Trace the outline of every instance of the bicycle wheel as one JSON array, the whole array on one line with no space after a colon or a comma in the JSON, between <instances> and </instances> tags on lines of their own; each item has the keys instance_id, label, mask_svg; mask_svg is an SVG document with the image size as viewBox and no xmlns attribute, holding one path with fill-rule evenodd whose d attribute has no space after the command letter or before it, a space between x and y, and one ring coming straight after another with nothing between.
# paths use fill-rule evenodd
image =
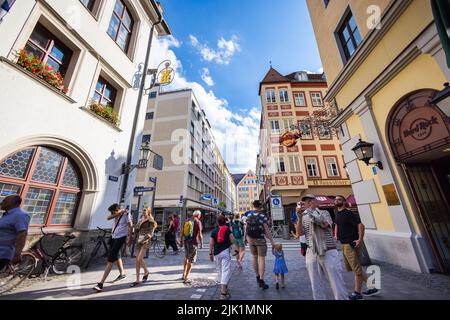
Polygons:
<instances>
[{"instance_id":1,"label":"bicycle wheel","mask_svg":"<svg viewBox=\"0 0 450 320\"><path fill-rule=\"evenodd\" d=\"M74 265L80 265L83 255L83 250L79 247L71 246L64 249L59 255L59 256L54 259L52 265L52 269L55 274L63 274L67 272L69 266Z\"/></svg>"},{"instance_id":2,"label":"bicycle wheel","mask_svg":"<svg viewBox=\"0 0 450 320\"><path fill-rule=\"evenodd\" d=\"M19 264L7 266L0 274L0 295L9 291L13 289L19 285L23 281L31 275L35 269L37 264L37 259L32 254L28 253L24 253L22 256L22 260Z\"/></svg>"},{"instance_id":3,"label":"bicycle wheel","mask_svg":"<svg viewBox=\"0 0 450 320\"><path fill-rule=\"evenodd\" d=\"M91 263L97 256L99 250L101 246L101 242L97 242L96 246L95 246L90 255L85 267L85 269L89 269L88 268Z\"/></svg>"},{"instance_id":4,"label":"bicycle wheel","mask_svg":"<svg viewBox=\"0 0 450 320\"><path fill-rule=\"evenodd\" d=\"M164 257L166 253L164 249L165 249L165 244L164 242L160 240L156 240L155 242L154 240L153 246L152 244L154 254L159 258L163 258Z\"/></svg>"}]
</instances>

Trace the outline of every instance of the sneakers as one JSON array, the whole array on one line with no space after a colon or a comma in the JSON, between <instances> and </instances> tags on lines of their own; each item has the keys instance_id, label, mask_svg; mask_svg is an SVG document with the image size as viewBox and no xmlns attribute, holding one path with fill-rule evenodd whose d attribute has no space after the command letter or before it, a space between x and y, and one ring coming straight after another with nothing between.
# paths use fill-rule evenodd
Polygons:
<instances>
[{"instance_id":1,"label":"sneakers","mask_svg":"<svg viewBox=\"0 0 450 320\"><path fill-rule=\"evenodd\" d=\"M276 290L279 290L279 283L277 281L276 286Z\"/></svg>"},{"instance_id":2,"label":"sneakers","mask_svg":"<svg viewBox=\"0 0 450 320\"><path fill-rule=\"evenodd\" d=\"M354 292L349 296L349 300L364 300L363 296L360 293Z\"/></svg>"},{"instance_id":3,"label":"sneakers","mask_svg":"<svg viewBox=\"0 0 450 320\"><path fill-rule=\"evenodd\" d=\"M126 279L126 275L124 274L125 275L120 275L112 282L115 283L121 281L125 279Z\"/></svg>"},{"instance_id":4,"label":"sneakers","mask_svg":"<svg viewBox=\"0 0 450 320\"><path fill-rule=\"evenodd\" d=\"M263 281L265 280L260 280L259 283L260 288L263 290L266 290L270 287Z\"/></svg>"},{"instance_id":5,"label":"sneakers","mask_svg":"<svg viewBox=\"0 0 450 320\"><path fill-rule=\"evenodd\" d=\"M101 283L99 283L92 289L98 292L102 292L103 290L103 284Z\"/></svg>"},{"instance_id":6,"label":"sneakers","mask_svg":"<svg viewBox=\"0 0 450 320\"><path fill-rule=\"evenodd\" d=\"M375 288L371 289L369 289L361 294L364 296L368 296L368 297L377 295L379 294L379 290Z\"/></svg>"}]
</instances>

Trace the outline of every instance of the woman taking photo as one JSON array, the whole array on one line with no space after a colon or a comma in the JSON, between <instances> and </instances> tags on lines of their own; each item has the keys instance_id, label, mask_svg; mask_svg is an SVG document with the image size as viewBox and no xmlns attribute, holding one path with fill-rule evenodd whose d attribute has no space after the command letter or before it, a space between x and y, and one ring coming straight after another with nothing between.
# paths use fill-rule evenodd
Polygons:
<instances>
[{"instance_id":1,"label":"woman taking photo","mask_svg":"<svg viewBox=\"0 0 450 320\"><path fill-rule=\"evenodd\" d=\"M150 242L157 225L156 221L155 221L149 208L144 208L142 217L136 227L137 244L136 269L136 281L130 286L134 287L140 284L140 269L143 268L144 270L143 282L146 282L148 280L149 272L144 259L145 254L149 247Z\"/></svg>"}]
</instances>

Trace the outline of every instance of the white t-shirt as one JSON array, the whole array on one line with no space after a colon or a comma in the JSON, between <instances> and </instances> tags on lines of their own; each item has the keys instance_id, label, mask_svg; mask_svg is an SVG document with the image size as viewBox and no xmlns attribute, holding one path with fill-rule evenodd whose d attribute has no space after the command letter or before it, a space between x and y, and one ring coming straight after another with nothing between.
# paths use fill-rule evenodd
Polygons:
<instances>
[{"instance_id":1,"label":"white t-shirt","mask_svg":"<svg viewBox=\"0 0 450 320\"><path fill-rule=\"evenodd\" d=\"M116 228L112 235L112 239L117 239L128 236L128 223L132 223L131 215L130 213L126 213L119 217L116 218L112 228L113 228L114 231L115 226ZM116 226L118 220L119 222L117 226L117 228Z\"/></svg>"}]
</instances>

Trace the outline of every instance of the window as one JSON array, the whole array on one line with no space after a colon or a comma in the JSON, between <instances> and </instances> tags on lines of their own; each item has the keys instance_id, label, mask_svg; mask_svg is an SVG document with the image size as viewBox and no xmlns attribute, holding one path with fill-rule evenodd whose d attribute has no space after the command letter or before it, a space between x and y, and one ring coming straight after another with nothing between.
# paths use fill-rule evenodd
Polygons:
<instances>
[{"instance_id":1,"label":"window","mask_svg":"<svg viewBox=\"0 0 450 320\"><path fill-rule=\"evenodd\" d=\"M195 127L193 122L191 120L190 132L193 137L195 134Z\"/></svg>"},{"instance_id":2,"label":"window","mask_svg":"<svg viewBox=\"0 0 450 320\"><path fill-rule=\"evenodd\" d=\"M199 190L200 186L199 181L200 183L199 178L195 178L195 189L198 190Z\"/></svg>"},{"instance_id":3,"label":"window","mask_svg":"<svg viewBox=\"0 0 450 320\"><path fill-rule=\"evenodd\" d=\"M144 144L148 142L150 142L151 138L151 137L150 133L149 135L143 135L142 142L142 144Z\"/></svg>"},{"instance_id":4,"label":"window","mask_svg":"<svg viewBox=\"0 0 450 320\"><path fill-rule=\"evenodd\" d=\"M200 187L200 192L202 192L203 194L204 188L204 184L202 181Z\"/></svg>"},{"instance_id":5,"label":"window","mask_svg":"<svg viewBox=\"0 0 450 320\"><path fill-rule=\"evenodd\" d=\"M114 11L112 15L109 27L107 32L111 37L119 46L126 53L128 50L131 38L134 22L130 12L122 0L116 0Z\"/></svg>"},{"instance_id":6,"label":"window","mask_svg":"<svg viewBox=\"0 0 450 320\"><path fill-rule=\"evenodd\" d=\"M283 90L279 91L280 98L280 102L289 102L289 98L288 91L286 90Z\"/></svg>"},{"instance_id":7,"label":"window","mask_svg":"<svg viewBox=\"0 0 450 320\"><path fill-rule=\"evenodd\" d=\"M347 62L353 55L356 50L360 44L362 40L361 36L354 17L350 11L345 18L340 29L338 31L338 35L341 47L342 47L345 62Z\"/></svg>"},{"instance_id":8,"label":"window","mask_svg":"<svg viewBox=\"0 0 450 320\"><path fill-rule=\"evenodd\" d=\"M189 151L189 155L188 155L190 160L191 160L193 164L194 162L194 148L192 147L190 147Z\"/></svg>"},{"instance_id":9,"label":"window","mask_svg":"<svg viewBox=\"0 0 450 320\"><path fill-rule=\"evenodd\" d=\"M296 92L298 93L294 93L295 105L297 107L304 107L308 106L306 104L305 94L302 92Z\"/></svg>"},{"instance_id":10,"label":"window","mask_svg":"<svg viewBox=\"0 0 450 320\"><path fill-rule=\"evenodd\" d=\"M148 112L150 113L146 113L146 120L152 120L154 117L154 112Z\"/></svg>"},{"instance_id":11,"label":"window","mask_svg":"<svg viewBox=\"0 0 450 320\"><path fill-rule=\"evenodd\" d=\"M188 175L188 186L193 187L193 174L189 172Z\"/></svg>"},{"instance_id":12,"label":"window","mask_svg":"<svg viewBox=\"0 0 450 320\"><path fill-rule=\"evenodd\" d=\"M72 225L76 212L76 208L80 198L82 186L81 177L75 164L72 160L55 150L43 147L31 147L20 151L8 156L0 162L0 202L5 197L12 194L18 194L24 199L23 208L30 214L31 218L30 224L39 226L43 225L66 226Z\"/></svg>"},{"instance_id":13,"label":"window","mask_svg":"<svg viewBox=\"0 0 450 320\"><path fill-rule=\"evenodd\" d=\"M298 124L300 128L302 135L301 139L304 140L312 140L313 138L312 130L310 122L304 121L299 121Z\"/></svg>"},{"instance_id":14,"label":"window","mask_svg":"<svg viewBox=\"0 0 450 320\"><path fill-rule=\"evenodd\" d=\"M307 167L307 172L309 177L318 177L320 176L318 166L317 159L315 158L305 158L306 163Z\"/></svg>"},{"instance_id":15,"label":"window","mask_svg":"<svg viewBox=\"0 0 450 320\"><path fill-rule=\"evenodd\" d=\"M289 156L289 158L290 168L291 172L301 172L299 157L295 156Z\"/></svg>"},{"instance_id":16,"label":"window","mask_svg":"<svg viewBox=\"0 0 450 320\"><path fill-rule=\"evenodd\" d=\"M94 8L95 2L95 0L80 0L83 5L90 11L92 12Z\"/></svg>"},{"instance_id":17,"label":"window","mask_svg":"<svg viewBox=\"0 0 450 320\"><path fill-rule=\"evenodd\" d=\"M325 9L326 8L327 8L329 4L330 0L324 0Z\"/></svg>"},{"instance_id":18,"label":"window","mask_svg":"<svg viewBox=\"0 0 450 320\"><path fill-rule=\"evenodd\" d=\"M329 127L324 124L319 124L318 128L319 132L319 138L322 139L331 139L331 135Z\"/></svg>"},{"instance_id":19,"label":"window","mask_svg":"<svg viewBox=\"0 0 450 320\"><path fill-rule=\"evenodd\" d=\"M326 167L327 169L327 173L329 177L338 177L339 175L339 170L337 164L336 158L332 157L326 157L325 160Z\"/></svg>"},{"instance_id":20,"label":"window","mask_svg":"<svg viewBox=\"0 0 450 320\"><path fill-rule=\"evenodd\" d=\"M282 158L281 156L278 160L278 172L286 172L285 164L283 156Z\"/></svg>"},{"instance_id":21,"label":"window","mask_svg":"<svg viewBox=\"0 0 450 320\"><path fill-rule=\"evenodd\" d=\"M25 47L25 51L29 54L34 56L48 66L52 67L64 77L67 71L73 52L53 35L53 34L40 24L38 23L32 33Z\"/></svg>"},{"instance_id":22,"label":"window","mask_svg":"<svg viewBox=\"0 0 450 320\"><path fill-rule=\"evenodd\" d=\"M103 105L106 105L112 107L114 106L115 99L117 94L117 90L110 84L104 79L101 77L99 77L95 90L93 98L93 100Z\"/></svg>"},{"instance_id":23,"label":"window","mask_svg":"<svg viewBox=\"0 0 450 320\"><path fill-rule=\"evenodd\" d=\"M267 91L266 94L266 102L269 103L276 103L276 96L275 91Z\"/></svg>"},{"instance_id":24,"label":"window","mask_svg":"<svg viewBox=\"0 0 450 320\"><path fill-rule=\"evenodd\" d=\"M279 134L281 133L280 129L280 125L278 120L272 120L270 121L271 127L271 133L274 134Z\"/></svg>"},{"instance_id":25,"label":"window","mask_svg":"<svg viewBox=\"0 0 450 320\"><path fill-rule=\"evenodd\" d=\"M317 92L315 93L311 93L311 98L313 107L319 107L323 106L322 96L321 93Z\"/></svg>"},{"instance_id":26,"label":"window","mask_svg":"<svg viewBox=\"0 0 450 320\"><path fill-rule=\"evenodd\" d=\"M286 132L289 131L291 131L293 126L294 126L294 120L292 119L286 119L282 121L284 122L284 128Z\"/></svg>"}]
</instances>

